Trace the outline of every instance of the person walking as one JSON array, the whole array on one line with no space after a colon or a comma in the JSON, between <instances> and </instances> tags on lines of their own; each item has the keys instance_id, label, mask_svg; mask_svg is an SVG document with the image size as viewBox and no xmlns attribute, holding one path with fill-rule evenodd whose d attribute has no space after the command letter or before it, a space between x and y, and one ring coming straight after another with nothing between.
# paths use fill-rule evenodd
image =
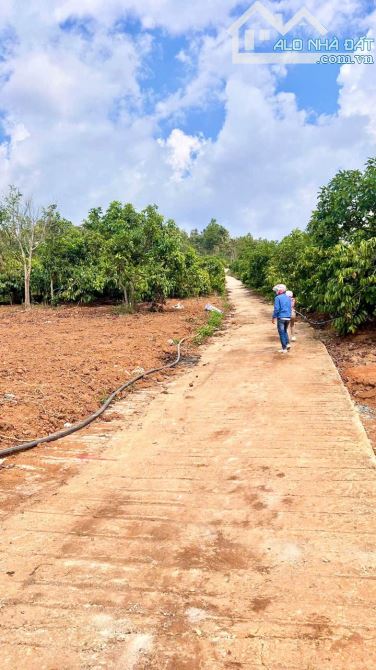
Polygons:
<instances>
[{"instance_id":1,"label":"person walking","mask_svg":"<svg viewBox=\"0 0 376 670\"><path fill-rule=\"evenodd\" d=\"M297 338L296 337L295 332L296 316L296 300L294 296L293 292L288 290L287 292L286 290L286 294L291 300L291 307L292 309L291 313L290 328L291 338L291 342L295 342Z\"/></svg>"},{"instance_id":2,"label":"person walking","mask_svg":"<svg viewBox=\"0 0 376 670\"><path fill-rule=\"evenodd\" d=\"M279 284L272 289L277 293L274 303L274 309L272 319L273 326L275 324L275 320L277 320L277 328L282 347L279 352L286 355L290 347L290 343L288 333L288 329L290 322L292 309L291 298L286 295L287 287L283 284Z\"/></svg>"}]
</instances>

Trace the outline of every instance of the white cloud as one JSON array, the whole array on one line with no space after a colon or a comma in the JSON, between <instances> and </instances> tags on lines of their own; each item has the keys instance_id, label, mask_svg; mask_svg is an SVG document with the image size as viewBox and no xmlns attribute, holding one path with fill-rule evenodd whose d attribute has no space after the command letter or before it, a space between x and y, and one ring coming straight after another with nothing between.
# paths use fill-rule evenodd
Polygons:
<instances>
[{"instance_id":1,"label":"white cloud","mask_svg":"<svg viewBox=\"0 0 376 670\"><path fill-rule=\"evenodd\" d=\"M213 215L235 233L246 232L277 237L298 225L305 227L318 190L339 168L361 167L368 156L375 152L375 95L372 85L371 66L343 66L340 77L341 90L339 114L320 117L315 124L309 123L306 112L298 110L294 94L277 93L277 82L284 69L232 65L229 40L225 30L231 21L228 13L235 4L224 0L176 4L176 0L80 0L32 0L26 5L22 0L10 0L0 8L0 21L13 25L19 37L8 60L2 66L1 105L10 144L0 145L0 190L14 182L43 204L57 200L63 214L79 222L90 208L119 198L141 207L151 202L159 203L161 211L187 227L205 226ZM144 26L160 26L172 33L200 29L212 22L218 29L217 34L190 34L191 44L178 57L186 67L188 80L152 108L149 94L142 91L139 76L145 55L150 51L153 37L145 33L131 36L109 30L128 11L138 15ZM197 132L182 131L178 121L194 107L209 115L212 102L223 103L227 117L216 140L207 141ZM324 22L335 22L340 27L362 8L356 0L309 1L305 3ZM92 38L86 40L78 31L62 32L57 24L75 14L79 5L80 16L91 21ZM273 9L294 11L300 7L300 0L283 0L273 3ZM172 129L167 139L160 139L160 120L168 120Z\"/></svg>"},{"instance_id":2,"label":"white cloud","mask_svg":"<svg viewBox=\"0 0 376 670\"><path fill-rule=\"evenodd\" d=\"M374 84L375 80L375 66L368 64L344 65L340 71L339 82L341 86L339 99L340 111L341 116L347 118L359 118L361 123L365 123L367 127L370 137L371 147L376 141L376 88ZM366 36L376 40L376 11L368 20L366 24L369 28Z\"/></svg>"},{"instance_id":3,"label":"white cloud","mask_svg":"<svg viewBox=\"0 0 376 670\"><path fill-rule=\"evenodd\" d=\"M206 141L201 137L188 135L178 128L174 128L167 140L159 139L158 142L160 146L166 148L168 153L167 162L173 169L172 181L179 181L189 174L192 168L194 162L202 151Z\"/></svg>"},{"instance_id":4,"label":"white cloud","mask_svg":"<svg viewBox=\"0 0 376 670\"><path fill-rule=\"evenodd\" d=\"M178 8L176 0L131 0L86 0L81 0L78 7L77 0L66 0L56 3L55 16L61 21L72 15L87 16L93 16L103 23L110 25L118 18L130 14L138 17L145 28L164 27L172 33L178 33L183 31L201 29L209 24L218 25L227 19L232 5L226 0L207 0L203 2L193 0L189 3L180 1Z\"/></svg>"},{"instance_id":5,"label":"white cloud","mask_svg":"<svg viewBox=\"0 0 376 670\"><path fill-rule=\"evenodd\" d=\"M300 0L278 0L269 3L270 8L274 11L283 11L288 14L292 14L300 10L304 6L311 11L312 14L319 19L328 30L332 31L336 30L341 32L343 30L348 31L349 27L349 19L352 26L358 21L358 17L364 13L364 5L363 0L332 0L329 2L326 0Z\"/></svg>"},{"instance_id":6,"label":"white cloud","mask_svg":"<svg viewBox=\"0 0 376 670\"><path fill-rule=\"evenodd\" d=\"M317 190L340 168L359 167L367 156L370 148L365 126L351 118L325 118L318 127L306 122L305 114L297 110L293 96L284 94L267 98L260 88L247 84L241 78L231 77L226 86L227 115L225 124L216 142L206 146L193 166L190 177L183 182L181 189L169 193L161 192L162 204L188 226L197 223L205 225L212 215L238 233L251 231L254 235L277 237L297 226L304 227L314 206Z\"/></svg>"}]
</instances>

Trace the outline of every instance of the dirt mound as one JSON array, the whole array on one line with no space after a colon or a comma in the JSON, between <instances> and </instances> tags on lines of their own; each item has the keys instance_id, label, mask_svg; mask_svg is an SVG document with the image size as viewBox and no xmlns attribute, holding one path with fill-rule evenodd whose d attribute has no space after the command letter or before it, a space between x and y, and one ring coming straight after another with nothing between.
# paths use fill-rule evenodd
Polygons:
<instances>
[{"instance_id":1,"label":"dirt mound","mask_svg":"<svg viewBox=\"0 0 376 670\"><path fill-rule=\"evenodd\" d=\"M366 365L344 368L343 375L346 380L348 385L352 390L354 397L365 401L376 408L376 364L369 363L371 364Z\"/></svg>"},{"instance_id":2,"label":"dirt mound","mask_svg":"<svg viewBox=\"0 0 376 670\"><path fill-rule=\"evenodd\" d=\"M376 451L376 325L363 328L361 332L346 338L336 337L326 332L322 337L353 399L357 406L366 429Z\"/></svg>"}]
</instances>

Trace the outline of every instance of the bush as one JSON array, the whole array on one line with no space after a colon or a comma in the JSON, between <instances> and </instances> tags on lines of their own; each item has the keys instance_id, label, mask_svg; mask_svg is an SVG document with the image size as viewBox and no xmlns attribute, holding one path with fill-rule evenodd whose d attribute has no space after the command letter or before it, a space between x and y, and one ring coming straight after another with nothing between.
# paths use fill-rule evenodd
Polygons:
<instances>
[{"instance_id":1,"label":"bush","mask_svg":"<svg viewBox=\"0 0 376 670\"><path fill-rule=\"evenodd\" d=\"M206 324L199 328L197 333L193 341L197 344L201 344L209 337L213 335L215 331L219 329L222 324L224 318L224 314L217 312L210 312L208 320Z\"/></svg>"},{"instance_id":2,"label":"bush","mask_svg":"<svg viewBox=\"0 0 376 670\"><path fill-rule=\"evenodd\" d=\"M200 265L202 270L206 272L209 278L210 286L210 290L217 293L221 295L225 292L225 266L223 260L218 257L212 256L205 256L200 261Z\"/></svg>"}]
</instances>

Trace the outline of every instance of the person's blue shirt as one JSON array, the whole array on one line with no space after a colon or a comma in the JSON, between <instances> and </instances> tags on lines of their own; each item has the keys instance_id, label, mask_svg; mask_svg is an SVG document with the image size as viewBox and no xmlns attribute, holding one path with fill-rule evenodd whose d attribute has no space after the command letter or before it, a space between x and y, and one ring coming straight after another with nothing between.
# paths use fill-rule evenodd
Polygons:
<instances>
[{"instance_id":1,"label":"person's blue shirt","mask_svg":"<svg viewBox=\"0 0 376 670\"><path fill-rule=\"evenodd\" d=\"M292 307L291 298L284 293L279 295L275 297L274 307L273 318L287 319L291 319Z\"/></svg>"}]
</instances>

